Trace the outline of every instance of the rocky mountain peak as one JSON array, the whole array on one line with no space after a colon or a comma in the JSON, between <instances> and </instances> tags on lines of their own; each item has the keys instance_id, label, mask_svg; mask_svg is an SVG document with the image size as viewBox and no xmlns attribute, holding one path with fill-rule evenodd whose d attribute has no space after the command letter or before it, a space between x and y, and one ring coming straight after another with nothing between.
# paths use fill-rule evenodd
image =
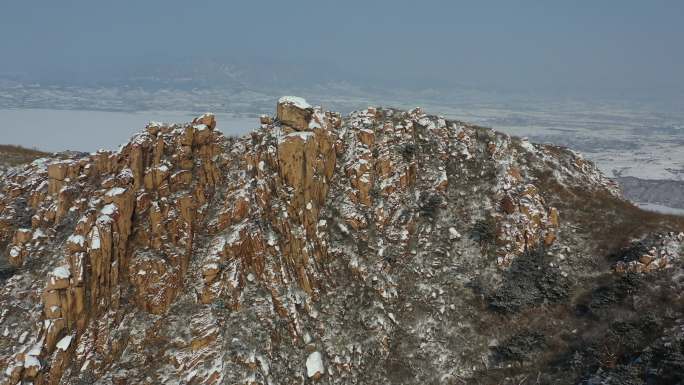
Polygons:
<instances>
[{"instance_id":1,"label":"rocky mountain peak","mask_svg":"<svg viewBox=\"0 0 684 385\"><path fill-rule=\"evenodd\" d=\"M641 217L642 226L623 233L639 239L644 248L611 243L597 228L615 234L616 225L642 214L622 199L615 183L602 175L592 163L570 150L535 144L487 129L426 114L419 107L410 111L373 107L345 116L309 105L302 97L282 97L277 104L275 117L262 116L259 128L241 138L228 138L216 129L215 116L207 113L186 124L151 123L116 152L108 151L37 160L9 174L0 194L0 245L6 265L0 272L0 368L4 369L3 383L67 384L94 383L184 384L371 383L452 383L491 376L490 368L507 368L500 341L531 335L522 361L551 346L560 351L571 348L566 330L551 330L554 322L598 328L602 323L560 315L569 306L590 306L599 268L604 283L631 274L666 274L681 265L681 223L670 217ZM540 319L530 320L533 311L544 312ZM598 206L586 218L583 209ZM619 297L606 307L623 305Z\"/></svg>"}]
</instances>

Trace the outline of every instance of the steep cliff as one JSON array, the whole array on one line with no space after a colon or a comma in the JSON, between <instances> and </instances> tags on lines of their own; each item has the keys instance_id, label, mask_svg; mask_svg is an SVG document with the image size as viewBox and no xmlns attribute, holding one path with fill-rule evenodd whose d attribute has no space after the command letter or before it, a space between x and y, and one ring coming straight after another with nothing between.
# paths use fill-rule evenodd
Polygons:
<instances>
[{"instance_id":1,"label":"steep cliff","mask_svg":"<svg viewBox=\"0 0 684 385\"><path fill-rule=\"evenodd\" d=\"M487 129L424 114L420 109L368 108L345 117L313 107L300 98L284 97L278 103L276 117L262 116L261 127L241 139L222 136L211 113L181 125L151 123L117 151L38 160L9 176L0 195L0 249L8 267L0 273L0 366L3 384L215 384L544 383L573 383L634 367L629 360L647 349L659 349L658 338L679 341L672 357L652 358L656 364L676 366L682 326L682 219L643 212L625 202L615 184L575 152L555 147L537 145ZM627 348L606 342L600 347L592 346L619 321L635 327L642 337ZM640 321L646 310L658 319ZM659 378L672 374L668 366Z\"/></svg>"}]
</instances>

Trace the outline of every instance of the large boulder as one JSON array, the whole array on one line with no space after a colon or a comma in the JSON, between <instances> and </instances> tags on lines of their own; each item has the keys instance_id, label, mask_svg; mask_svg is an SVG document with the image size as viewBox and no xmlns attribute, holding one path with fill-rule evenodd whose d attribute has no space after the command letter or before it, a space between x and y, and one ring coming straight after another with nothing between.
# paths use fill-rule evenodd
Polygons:
<instances>
[{"instance_id":1,"label":"large boulder","mask_svg":"<svg viewBox=\"0 0 684 385\"><path fill-rule=\"evenodd\" d=\"M282 124L290 127L298 131L302 131L309 130L309 126L314 112L313 108L303 98L292 96L284 96L279 99L277 106L277 118Z\"/></svg>"}]
</instances>

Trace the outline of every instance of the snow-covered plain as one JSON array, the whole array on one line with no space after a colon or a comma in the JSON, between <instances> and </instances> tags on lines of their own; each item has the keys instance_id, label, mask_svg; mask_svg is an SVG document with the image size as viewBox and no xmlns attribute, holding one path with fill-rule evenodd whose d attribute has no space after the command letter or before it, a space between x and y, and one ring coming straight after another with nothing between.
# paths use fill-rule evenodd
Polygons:
<instances>
[{"instance_id":1,"label":"snow-covered plain","mask_svg":"<svg viewBox=\"0 0 684 385\"><path fill-rule=\"evenodd\" d=\"M644 210L674 215L684 216L684 209L671 208L671 207L656 204L652 203L637 203L637 206Z\"/></svg>"}]
</instances>

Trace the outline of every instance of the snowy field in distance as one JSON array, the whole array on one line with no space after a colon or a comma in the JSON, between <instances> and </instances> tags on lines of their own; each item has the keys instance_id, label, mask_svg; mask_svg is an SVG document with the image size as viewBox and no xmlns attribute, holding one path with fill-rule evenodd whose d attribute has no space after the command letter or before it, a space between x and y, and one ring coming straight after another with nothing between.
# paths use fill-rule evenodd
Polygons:
<instances>
[{"instance_id":1,"label":"snowy field in distance","mask_svg":"<svg viewBox=\"0 0 684 385\"><path fill-rule=\"evenodd\" d=\"M115 150L122 144L127 142L133 134L142 130L149 121L159 121L173 123L182 123L191 121L194 117L202 114L180 111L158 111L116 112L72 110L32 109L0 109L0 144L12 144L52 152L67 150L93 152L101 148ZM217 128L227 135L242 135L260 126L257 118L239 117L229 113L216 113Z\"/></svg>"},{"instance_id":2,"label":"snowy field in distance","mask_svg":"<svg viewBox=\"0 0 684 385\"><path fill-rule=\"evenodd\" d=\"M684 209L679 209L652 203L648 203L636 202L637 206L644 210L667 214L675 215L684 216Z\"/></svg>"}]
</instances>

